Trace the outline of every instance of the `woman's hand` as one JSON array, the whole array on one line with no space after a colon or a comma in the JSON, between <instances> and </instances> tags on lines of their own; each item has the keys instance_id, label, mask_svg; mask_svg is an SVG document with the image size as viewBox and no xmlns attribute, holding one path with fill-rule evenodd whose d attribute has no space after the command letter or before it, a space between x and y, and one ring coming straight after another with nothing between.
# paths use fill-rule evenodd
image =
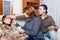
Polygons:
<instances>
[{"instance_id":1,"label":"woman's hand","mask_svg":"<svg viewBox=\"0 0 60 40\"><path fill-rule=\"evenodd\" d=\"M16 17L12 15L8 15L9 18L16 20Z\"/></svg>"},{"instance_id":2,"label":"woman's hand","mask_svg":"<svg viewBox=\"0 0 60 40\"><path fill-rule=\"evenodd\" d=\"M18 29L18 32L23 33L24 33L24 30L20 27L16 28Z\"/></svg>"}]
</instances>

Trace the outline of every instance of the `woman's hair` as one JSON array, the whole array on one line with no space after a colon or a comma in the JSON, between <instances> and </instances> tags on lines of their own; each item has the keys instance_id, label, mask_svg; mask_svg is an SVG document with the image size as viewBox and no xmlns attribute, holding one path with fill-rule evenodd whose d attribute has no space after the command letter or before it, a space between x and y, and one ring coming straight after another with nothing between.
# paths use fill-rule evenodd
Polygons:
<instances>
[{"instance_id":1,"label":"woman's hair","mask_svg":"<svg viewBox=\"0 0 60 40\"><path fill-rule=\"evenodd\" d=\"M26 10L29 10L29 7L25 7L23 10L23 12L26 12Z\"/></svg>"},{"instance_id":2,"label":"woman's hair","mask_svg":"<svg viewBox=\"0 0 60 40\"><path fill-rule=\"evenodd\" d=\"M35 15L35 11L33 7L28 7L30 6L26 7L23 9L23 12L26 12L28 9L28 12L31 8L32 12L27 14L30 16L34 16Z\"/></svg>"}]
</instances>

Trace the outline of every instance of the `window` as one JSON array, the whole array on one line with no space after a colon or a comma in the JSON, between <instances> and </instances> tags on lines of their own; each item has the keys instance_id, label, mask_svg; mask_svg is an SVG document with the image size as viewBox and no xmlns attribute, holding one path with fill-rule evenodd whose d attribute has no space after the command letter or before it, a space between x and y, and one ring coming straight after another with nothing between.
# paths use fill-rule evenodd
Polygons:
<instances>
[{"instance_id":1,"label":"window","mask_svg":"<svg viewBox=\"0 0 60 40\"><path fill-rule=\"evenodd\" d=\"M3 9L2 15L6 15L9 14L7 15L13 14L13 0L4 0L1 2L3 3L2 6L3 4L2 9L3 7L2 11ZM0 14L1 16L1 12ZM1 9L1 8L0 7L0 9Z\"/></svg>"},{"instance_id":2,"label":"window","mask_svg":"<svg viewBox=\"0 0 60 40\"><path fill-rule=\"evenodd\" d=\"M3 12L5 16L6 14L10 15L10 1L4 1L4 12Z\"/></svg>"}]
</instances>

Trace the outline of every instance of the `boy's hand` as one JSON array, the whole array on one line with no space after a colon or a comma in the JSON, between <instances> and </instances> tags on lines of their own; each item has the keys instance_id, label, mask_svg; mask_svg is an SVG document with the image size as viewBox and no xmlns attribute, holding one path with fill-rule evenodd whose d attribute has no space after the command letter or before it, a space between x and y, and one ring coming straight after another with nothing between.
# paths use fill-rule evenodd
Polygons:
<instances>
[{"instance_id":1,"label":"boy's hand","mask_svg":"<svg viewBox=\"0 0 60 40\"><path fill-rule=\"evenodd\" d=\"M24 33L24 30L20 27L18 27L18 30L20 33Z\"/></svg>"}]
</instances>

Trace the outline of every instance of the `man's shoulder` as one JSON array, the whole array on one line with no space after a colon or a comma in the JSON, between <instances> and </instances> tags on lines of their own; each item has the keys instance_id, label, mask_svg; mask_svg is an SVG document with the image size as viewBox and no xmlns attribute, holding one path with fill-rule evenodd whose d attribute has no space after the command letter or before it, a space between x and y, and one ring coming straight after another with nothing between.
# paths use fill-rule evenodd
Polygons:
<instances>
[{"instance_id":1,"label":"man's shoulder","mask_svg":"<svg viewBox=\"0 0 60 40\"><path fill-rule=\"evenodd\" d=\"M48 15L47 16L48 18L52 18L52 16Z\"/></svg>"},{"instance_id":2,"label":"man's shoulder","mask_svg":"<svg viewBox=\"0 0 60 40\"><path fill-rule=\"evenodd\" d=\"M53 21L53 17L49 15L48 15L47 19L51 21L52 19Z\"/></svg>"}]
</instances>

